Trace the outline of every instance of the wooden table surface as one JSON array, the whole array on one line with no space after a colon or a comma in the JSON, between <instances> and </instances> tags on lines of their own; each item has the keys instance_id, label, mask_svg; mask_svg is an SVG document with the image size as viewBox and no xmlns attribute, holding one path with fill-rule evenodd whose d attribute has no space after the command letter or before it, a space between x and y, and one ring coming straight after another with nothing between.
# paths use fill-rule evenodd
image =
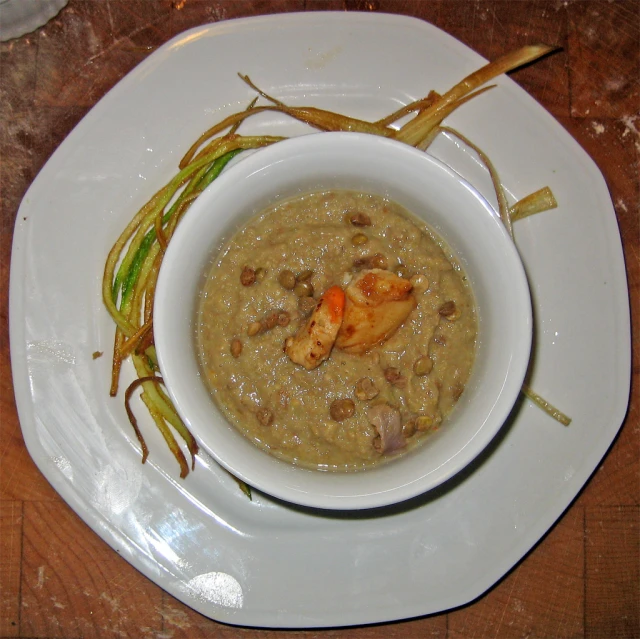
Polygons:
<instances>
[{"instance_id":1,"label":"wooden table surface","mask_svg":"<svg viewBox=\"0 0 640 639\"><path fill-rule=\"evenodd\" d=\"M634 362L631 403L623 428L598 470L558 523L509 574L477 601L453 611L417 619L368 627L291 632L229 627L200 616L142 576L99 539L61 500L33 464L24 446L13 397L8 340L8 280L13 225L22 195L52 152L97 100L153 49L184 29L205 23L258 14L328 9L390 12L416 16L437 25L489 59L526 42L542 41L563 47L561 52L512 76L559 120L598 164L609 186L619 223L625 253L636 339L640 308L640 2L633 0L162 0L72 0L58 16L38 31L0 45L0 390L0 637L46 638L199 637L258 637L277 636L351 638L418 637L458 638L469 637L640 637L640 398L637 356ZM634 339L636 357L640 340Z\"/></svg>"}]
</instances>

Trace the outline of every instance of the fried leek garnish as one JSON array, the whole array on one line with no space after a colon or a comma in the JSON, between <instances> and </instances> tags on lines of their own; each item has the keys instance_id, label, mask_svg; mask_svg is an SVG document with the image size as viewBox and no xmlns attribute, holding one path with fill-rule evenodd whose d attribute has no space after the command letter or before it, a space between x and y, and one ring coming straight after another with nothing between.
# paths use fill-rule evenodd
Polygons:
<instances>
[{"instance_id":1,"label":"fried leek garnish","mask_svg":"<svg viewBox=\"0 0 640 639\"><path fill-rule=\"evenodd\" d=\"M512 234L511 223L529 215L557 206L550 190L546 187L509 207L504 189L495 168L486 154L463 134L442 124L443 120L459 107L494 87L485 85L494 78L531 62L551 52L554 48L546 45L531 45L507 54L473 72L442 94L433 91L383 117L371 122L311 106L290 106L262 90L246 75L238 75L256 94L246 109L225 117L198 137L181 160L172 179L154 194L129 222L115 242L107 257L102 282L102 299L116 326L114 341L110 395L117 395L123 361L132 360L137 378L125 391L126 411L142 450L142 463L146 461L149 451L131 406L134 391L141 389L140 397L180 466L180 476L185 477L189 471L189 465L174 434L178 434L189 452L193 470L199 446L181 420L164 390L155 352L153 332L153 302L156 284L163 256L177 226L192 204L234 156L244 150L265 147L286 138L279 136L247 136L236 133L240 126L252 116L267 112L279 112L321 131L341 131L365 133L391 138L425 150L438 133L446 132L461 140L476 152L489 171L495 189L503 224ZM566 425L571 420L527 387L522 392L555 419ZM240 481L240 488L250 497L250 488ZM267 105L257 105L259 99L267 100Z\"/></svg>"},{"instance_id":2,"label":"fried leek garnish","mask_svg":"<svg viewBox=\"0 0 640 639\"><path fill-rule=\"evenodd\" d=\"M515 203L510 209L510 218L512 222L519 220L538 213L557 208L558 204L550 188L546 186L526 196Z\"/></svg>"},{"instance_id":3,"label":"fried leek garnish","mask_svg":"<svg viewBox=\"0 0 640 639\"><path fill-rule=\"evenodd\" d=\"M510 236L513 238L513 233L509 208L506 194L496 169L486 153L465 136L453 128L444 126L438 128L455 136L473 149L478 155L489 172L493 185L497 199L500 217Z\"/></svg>"},{"instance_id":4,"label":"fried leek garnish","mask_svg":"<svg viewBox=\"0 0 640 639\"><path fill-rule=\"evenodd\" d=\"M523 384L522 389L522 393L538 407L558 422L565 426L569 426L571 422L571 418L558 409L534 391L527 385Z\"/></svg>"},{"instance_id":5,"label":"fried leek garnish","mask_svg":"<svg viewBox=\"0 0 640 639\"><path fill-rule=\"evenodd\" d=\"M173 431L183 440L191 455L193 468L198 447L192 435L178 415L169 398L162 389L153 340L153 300L162 257L179 221L199 194L215 179L230 160L243 149L256 148L280 141L280 137L248 137L229 134L213 150L197 159L182 170L142 208L124 230L109 253L103 277L103 300L116 325L114 344L110 395L116 396L123 360L131 358L138 378L125 392L125 403L128 416L143 451L143 462L147 460L148 450L130 405L133 392L142 384L141 398L179 464L181 478L189 473L189 466L174 436Z\"/></svg>"},{"instance_id":6,"label":"fried leek garnish","mask_svg":"<svg viewBox=\"0 0 640 639\"><path fill-rule=\"evenodd\" d=\"M496 77L539 59L554 50L554 47L542 44L523 47L507 54L487 64L463 79L430 106L401 128L394 137L398 140L416 146L431 133L432 129L439 125L450 112L450 107L469 94Z\"/></svg>"},{"instance_id":7,"label":"fried leek garnish","mask_svg":"<svg viewBox=\"0 0 640 639\"><path fill-rule=\"evenodd\" d=\"M381 119L375 123L381 126L388 126L396 122L406 116L414 112L419 113L429 107L442 97L436 91L430 91L427 96L403 106L397 110Z\"/></svg>"}]
</instances>

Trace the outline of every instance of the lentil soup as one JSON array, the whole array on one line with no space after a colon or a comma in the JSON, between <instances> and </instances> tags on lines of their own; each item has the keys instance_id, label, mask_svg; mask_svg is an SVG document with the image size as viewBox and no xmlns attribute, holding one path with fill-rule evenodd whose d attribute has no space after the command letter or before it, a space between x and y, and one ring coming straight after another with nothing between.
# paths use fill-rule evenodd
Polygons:
<instances>
[{"instance_id":1,"label":"lentil soup","mask_svg":"<svg viewBox=\"0 0 640 639\"><path fill-rule=\"evenodd\" d=\"M226 243L209 268L199 301L196 338L204 379L223 414L245 437L275 456L308 468L357 471L408 451L441 426L462 394L474 361L477 322L473 296L460 266L444 243L420 221L396 203L375 195L338 190L307 194L276 203L253 218Z\"/></svg>"}]
</instances>

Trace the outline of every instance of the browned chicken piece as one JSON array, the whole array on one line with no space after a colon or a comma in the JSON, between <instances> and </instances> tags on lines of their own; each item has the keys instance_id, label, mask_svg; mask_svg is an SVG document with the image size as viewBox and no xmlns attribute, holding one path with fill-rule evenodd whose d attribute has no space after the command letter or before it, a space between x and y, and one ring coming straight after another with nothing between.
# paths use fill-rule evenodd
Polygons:
<instances>
[{"instance_id":1,"label":"browned chicken piece","mask_svg":"<svg viewBox=\"0 0 640 639\"><path fill-rule=\"evenodd\" d=\"M416 301L412 293L412 284L407 280L389 271L380 269L362 270L351 282L346 289L344 317L335 344L337 348L352 354L361 354L388 339L402 325L416 305Z\"/></svg>"},{"instance_id":2,"label":"browned chicken piece","mask_svg":"<svg viewBox=\"0 0 640 639\"><path fill-rule=\"evenodd\" d=\"M288 337L285 341L285 352L293 362L302 366L309 370L314 369L329 357L342 321L345 301L345 293L337 286L332 286L321 296L308 320L301 328L295 336Z\"/></svg>"}]
</instances>

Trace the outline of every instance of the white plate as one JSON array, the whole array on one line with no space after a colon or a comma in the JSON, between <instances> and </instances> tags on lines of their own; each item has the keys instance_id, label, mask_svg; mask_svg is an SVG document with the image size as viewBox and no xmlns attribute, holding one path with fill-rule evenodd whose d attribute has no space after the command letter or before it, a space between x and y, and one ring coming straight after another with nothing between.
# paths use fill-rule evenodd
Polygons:
<instances>
[{"instance_id":1,"label":"white plate","mask_svg":"<svg viewBox=\"0 0 640 639\"><path fill-rule=\"evenodd\" d=\"M27 447L41 471L72 508L111 546L158 585L203 614L224 622L255 626L306 627L380 622L436 612L469 602L495 583L538 541L571 502L604 455L623 421L630 384L630 332L626 281L616 219L604 180L592 161L546 111L506 77L498 80L498 87L464 106L448 121L476 141L495 162L513 199L549 184L557 196L559 209L516 223L517 240L531 281L537 322L533 388L573 416L572 426L562 427L525 402L520 405L488 453L443 488L399 507L350 516L296 509L258 494L250 503L227 474L204 456L185 481L177 480L177 466L150 424L143 424L152 451L148 464L141 466L137 443L127 422L122 397L108 398L112 325L101 303L100 280L106 253L128 219L174 172L178 159L198 134L227 113L244 108L252 94L235 73L248 73L258 85L288 102L332 108L360 117L375 118L433 89L443 91L484 61L452 37L421 21L398 16L356 13L304 13L224 22L191 30L163 46L121 81L81 122L50 159L25 196L16 223L10 287L11 352L17 405ZM490 195L486 174L467 151L441 135L431 150ZM253 123L254 129L302 134L306 128L272 116ZM96 349L106 356L93 360Z\"/></svg>"}]
</instances>

